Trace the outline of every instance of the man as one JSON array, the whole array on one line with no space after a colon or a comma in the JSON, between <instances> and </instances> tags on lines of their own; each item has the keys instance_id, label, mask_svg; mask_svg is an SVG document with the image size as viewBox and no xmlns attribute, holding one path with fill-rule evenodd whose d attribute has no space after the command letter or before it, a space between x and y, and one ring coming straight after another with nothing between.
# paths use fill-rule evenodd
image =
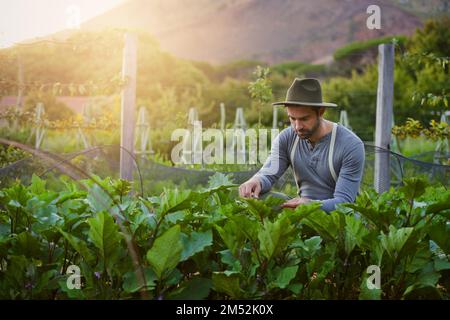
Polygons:
<instances>
[{"instance_id":1,"label":"man","mask_svg":"<svg viewBox=\"0 0 450 320\"><path fill-rule=\"evenodd\" d=\"M319 81L315 79L295 79L287 92L286 101L273 103L273 105L285 105L292 126L284 129L273 141L271 153L264 165L254 176L239 187L239 194L243 197L256 197L269 191L274 183L278 180L290 165L293 170L294 176L298 189L298 197L285 202L281 207L288 208L295 208L300 205L313 201L318 201L322 203L322 209L327 212L333 211L338 203L354 201L358 192L362 176L364 164L364 144L356 135L346 128L323 118L326 107L335 108L336 104L323 102L321 88Z\"/></svg>"}]
</instances>

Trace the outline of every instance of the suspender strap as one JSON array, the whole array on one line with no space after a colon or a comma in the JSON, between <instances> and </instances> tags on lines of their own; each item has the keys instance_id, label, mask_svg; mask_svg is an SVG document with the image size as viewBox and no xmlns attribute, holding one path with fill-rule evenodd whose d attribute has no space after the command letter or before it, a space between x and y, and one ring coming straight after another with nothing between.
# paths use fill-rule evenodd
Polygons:
<instances>
[{"instance_id":1,"label":"suspender strap","mask_svg":"<svg viewBox=\"0 0 450 320\"><path fill-rule=\"evenodd\" d=\"M333 162L334 149L336 137L337 125L338 124L334 123L333 124L331 139L329 148L328 159L329 169L332 176L335 182L337 181L337 177L336 173L334 169Z\"/></svg>"},{"instance_id":2,"label":"suspender strap","mask_svg":"<svg viewBox=\"0 0 450 320\"><path fill-rule=\"evenodd\" d=\"M293 147L292 147L290 155L291 165L291 169L292 169L296 185L297 185L297 193L299 193L300 192L299 181L295 171L294 164L295 156L295 152L296 152L299 140L299 138L297 134L296 136Z\"/></svg>"}]
</instances>

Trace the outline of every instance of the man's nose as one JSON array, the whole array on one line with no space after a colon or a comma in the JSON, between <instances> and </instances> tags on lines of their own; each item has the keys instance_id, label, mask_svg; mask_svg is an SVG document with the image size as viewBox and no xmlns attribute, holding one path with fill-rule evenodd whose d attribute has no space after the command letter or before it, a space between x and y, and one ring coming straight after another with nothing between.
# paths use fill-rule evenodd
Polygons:
<instances>
[{"instance_id":1,"label":"man's nose","mask_svg":"<svg viewBox=\"0 0 450 320\"><path fill-rule=\"evenodd\" d=\"M298 131L300 131L303 127L300 121L295 121L295 129Z\"/></svg>"}]
</instances>

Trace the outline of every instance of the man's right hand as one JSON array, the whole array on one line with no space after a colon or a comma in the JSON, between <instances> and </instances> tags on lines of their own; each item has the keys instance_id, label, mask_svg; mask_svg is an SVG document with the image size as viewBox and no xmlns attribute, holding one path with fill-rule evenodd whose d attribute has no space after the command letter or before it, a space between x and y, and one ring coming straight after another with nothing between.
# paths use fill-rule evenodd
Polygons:
<instances>
[{"instance_id":1,"label":"man's right hand","mask_svg":"<svg viewBox=\"0 0 450 320\"><path fill-rule=\"evenodd\" d=\"M258 198L261 191L261 184L260 180L256 177L253 177L239 186L239 194L241 197L250 198Z\"/></svg>"}]
</instances>

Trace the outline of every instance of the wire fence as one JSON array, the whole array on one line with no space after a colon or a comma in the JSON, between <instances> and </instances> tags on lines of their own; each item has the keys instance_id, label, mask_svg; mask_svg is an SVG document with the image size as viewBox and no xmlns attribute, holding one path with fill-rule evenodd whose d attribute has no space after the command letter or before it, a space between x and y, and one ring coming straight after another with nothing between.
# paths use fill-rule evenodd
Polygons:
<instances>
[{"instance_id":1,"label":"wire fence","mask_svg":"<svg viewBox=\"0 0 450 320\"><path fill-rule=\"evenodd\" d=\"M61 169L61 165L67 163L80 169L88 175L94 175L103 179L107 178L118 179L120 164L120 146L112 145L110 146L99 146L73 153L55 156L56 160L50 163L47 158L32 156L22 159L0 169L0 187L6 187L18 180L25 184L30 184L33 174L46 179L48 185L54 188L64 188L60 178L64 174ZM231 178L234 183L241 184L253 176L258 170L259 166L241 166L243 170L222 169L216 165L215 169L192 169L184 167L177 167L157 162L150 157L132 158L135 164L134 177L134 191L144 195L157 195L166 187L174 187L192 189L206 186L209 180L215 173L219 172ZM431 163L405 157L399 154L365 143L365 163L361 189L372 188L378 179L375 175L375 159L377 155L389 155L390 177L390 185L394 187L402 186L404 179L414 177L423 177L430 183L448 186L450 179L450 166ZM297 191L291 170L287 170L274 186L272 190L284 192L292 194ZM450 157L450 153L445 156Z\"/></svg>"}]
</instances>

